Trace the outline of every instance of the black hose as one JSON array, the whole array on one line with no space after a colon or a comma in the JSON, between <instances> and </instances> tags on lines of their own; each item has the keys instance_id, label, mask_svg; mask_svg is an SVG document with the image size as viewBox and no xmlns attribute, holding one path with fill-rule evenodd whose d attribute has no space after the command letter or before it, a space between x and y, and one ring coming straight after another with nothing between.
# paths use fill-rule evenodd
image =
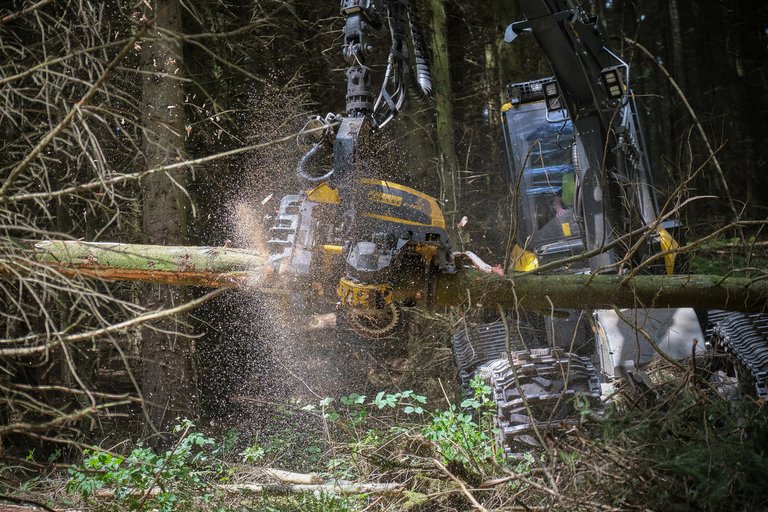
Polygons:
<instances>
[{"instance_id":1,"label":"black hose","mask_svg":"<svg viewBox=\"0 0 768 512\"><path fill-rule=\"evenodd\" d=\"M432 80L428 46L426 40L423 27L418 16L413 0L409 0L408 9L408 18L410 27L411 39L413 43L414 56L416 71L415 75L416 79L413 85L418 100L423 101L429 98L432 92Z\"/></svg>"},{"instance_id":2,"label":"black hose","mask_svg":"<svg viewBox=\"0 0 768 512\"><path fill-rule=\"evenodd\" d=\"M324 145L324 140L313 145L313 147L302 156L297 165L297 176L301 179L308 183L315 184L327 180L333 174L334 170L332 169L326 173L318 176L313 176L307 172L307 165L313 160Z\"/></svg>"}]
</instances>

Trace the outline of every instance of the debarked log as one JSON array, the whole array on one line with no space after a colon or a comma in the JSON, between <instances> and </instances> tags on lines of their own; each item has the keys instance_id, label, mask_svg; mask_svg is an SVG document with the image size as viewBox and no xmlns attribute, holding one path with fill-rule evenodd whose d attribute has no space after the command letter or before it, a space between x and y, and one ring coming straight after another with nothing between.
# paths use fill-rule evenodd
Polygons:
<instances>
[{"instance_id":1,"label":"debarked log","mask_svg":"<svg viewBox=\"0 0 768 512\"><path fill-rule=\"evenodd\" d=\"M75 241L41 241L32 243L19 252L19 257L10 265L0 265L0 276L33 272L42 265L49 267L69 277L80 276L110 281L135 281L159 284L211 287L239 287L255 285L262 279L266 260L260 251L222 247L169 246Z\"/></svg>"}]
</instances>

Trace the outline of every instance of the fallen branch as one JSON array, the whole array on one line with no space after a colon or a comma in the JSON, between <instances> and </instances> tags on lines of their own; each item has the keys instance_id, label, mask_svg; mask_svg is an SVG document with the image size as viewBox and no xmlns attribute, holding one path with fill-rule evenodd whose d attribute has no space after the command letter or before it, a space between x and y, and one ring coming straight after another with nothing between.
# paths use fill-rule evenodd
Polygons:
<instances>
[{"instance_id":1,"label":"fallen branch","mask_svg":"<svg viewBox=\"0 0 768 512\"><path fill-rule=\"evenodd\" d=\"M34 500L5 495L0 495L0 502L4 501L15 504L14 508L6 507L6 510L30 511L43 510L50 512L56 512L55 510L40 502Z\"/></svg>"},{"instance_id":2,"label":"fallen branch","mask_svg":"<svg viewBox=\"0 0 768 512\"><path fill-rule=\"evenodd\" d=\"M75 423L83 418L87 418L100 410L104 410L110 408L129 404L130 400L122 400L83 408L65 415L57 416L50 420L45 422L35 423L16 422L0 426L0 435L18 432L30 433L34 431L47 431L57 429L67 425Z\"/></svg>"},{"instance_id":3,"label":"fallen branch","mask_svg":"<svg viewBox=\"0 0 768 512\"><path fill-rule=\"evenodd\" d=\"M348 495L367 494L388 495L401 493L406 489L402 483L357 483L345 481L337 481L318 484L259 483L225 484L214 486L215 489L232 494L259 494L282 495L320 492L339 495ZM152 497L165 491L157 486L144 491L135 491L134 495ZM116 498L116 491L109 489L99 489L93 495L98 498ZM120 494L125 497L125 492Z\"/></svg>"},{"instance_id":4,"label":"fallen branch","mask_svg":"<svg viewBox=\"0 0 768 512\"><path fill-rule=\"evenodd\" d=\"M316 473L298 473L272 468L263 468L258 471L259 474L265 477L280 481L282 483L299 484L306 485L321 484L325 482L322 476Z\"/></svg>"},{"instance_id":5,"label":"fallen branch","mask_svg":"<svg viewBox=\"0 0 768 512\"><path fill-rule=\"evenodd\" d=\"M434 464L447 476L458 485L462 492L465 496L472 504L474 509L480 512L488 512L486 508L479 503L463 482L446 468L441 462L436 459L433 459Z\"/></svg>"},{"instance_id":6,"label":"fallen branch","mask_svg":"<svg viewBox=\"0 0 768 512\"><path fill-rule=\"evenodd\" d=\"M357 483L341 481L321 484L229 484L217 486L217 488L230 493L251 493L280 494L309 493L319 492L348 495L363 494L389 495L402 493L405 489L404 485L399 483Z\"/></svg>"},{"instance_id":7,"label":"fallen branch","mask_svg":"<svg viewBox=\"0 0 768 512\"><path fill-rule=\"evenodd\" d=\"M54 2L56 0L40 0L40 1L32 5L17 12L9 14L1 18L0 19L0 26L7 24L47 5Z\"/></svg>"}]
</instances>

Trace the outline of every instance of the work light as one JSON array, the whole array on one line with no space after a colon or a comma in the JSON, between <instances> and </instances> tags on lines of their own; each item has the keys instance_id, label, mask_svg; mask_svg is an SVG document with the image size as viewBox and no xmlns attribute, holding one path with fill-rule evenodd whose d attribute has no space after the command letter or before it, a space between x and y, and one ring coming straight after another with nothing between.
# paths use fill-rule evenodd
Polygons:
<instances>
[{"instance_id":1,"label":"work light","mask_svg":"<svg viewBox=\"0 0 768 512\"><path fill-rule=\"evenodd\" d=\"M556 81L551 81L543 84L543 88L544 96L548 112L549 111L558 111L563 109L562 101L560 97L559 89Z\"/></svg>"},{"instance_id":2,"label":"work light","mask_svg":"<svg viewBox=\"0 0 768 512\"><path fill-rule=\"evenodd\" d=\"M610 99L616 100L622 98L624 94L624 86L622 80L621 74L618 67L613 67L609 68L606 68L601 71L602 82Z\"/></svg>"}]
</instances>

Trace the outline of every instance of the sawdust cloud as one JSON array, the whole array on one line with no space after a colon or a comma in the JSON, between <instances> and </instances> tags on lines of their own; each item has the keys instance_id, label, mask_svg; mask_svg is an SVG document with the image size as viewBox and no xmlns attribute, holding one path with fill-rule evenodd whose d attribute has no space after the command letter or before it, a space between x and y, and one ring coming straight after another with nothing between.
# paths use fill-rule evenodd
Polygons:
<instances>
[{"instance_id":1,"label":"sawdust cloud","mask_svg":"<svg viewBox=\"0 0 768 512\"><path fill-rule=\"evenodd\" d=\"M291 297L268 296L253 290L233 293L207 308L203 315L211 328L212 346L206 354L208 396L206 406L212 424L251 435L274 428L274 413L289 404L316 403L325 396L336 396L363 389L375 363L364 342L350 333L336 329L333 317L329 311L318 308L320 314L311 314L313 307ZM243 159L241 178L230 183L229 200L225 206L227 231L233 247L243 247L267 253L266 241L283 195L299 193L301 185L295 175L296 163L306 149L293 142L265 147ZM252 129L249 144L277 139L299 131L313 111L298 88L268 86L253 95L249 123Z\"/></svg>"},{"instance_id":2,"label":"sawdust cloud","mask_svg":"<svg viewBox=\"0 0 768 512\"><path fill-rule=\"evenodd\" d=\"M212 421L225 428L256 436L275 427L275 423L288 421L278 412L288 406L296 408L328 396L338 397L352 392L371 393L396 386L402 364L397 362L405 350L406 339L387 345L377 341L361 339L349 331L337 329L331 311L292 297L269 296L255 292L234 292L209 308L208 319L214 333L213 347L208 354L208 406ZM291 142L266 147L239 161L242 173L229 187L225 228L233 246L249 248L267 253L266 241L283 195L297 193L303 188L296 176L296 164L307 148ZM374 134L362 155L365 161L362 172L369 176L397 181L435 195L439 187L435 171L434 150L427 126L431 121L431 110L427 109L413 115L403 115L382 133ZM311 115L321 112L316 105L309 105L300 87L268 86L254 93L248 118L251 134L246 143L250 144L274 140L299 131ZM432 373L435 355L446 352L431 342L422 344L427 354L418 360L426 365L412 365L411 372L415 377Z\"/></svg>"}]
</instances>

